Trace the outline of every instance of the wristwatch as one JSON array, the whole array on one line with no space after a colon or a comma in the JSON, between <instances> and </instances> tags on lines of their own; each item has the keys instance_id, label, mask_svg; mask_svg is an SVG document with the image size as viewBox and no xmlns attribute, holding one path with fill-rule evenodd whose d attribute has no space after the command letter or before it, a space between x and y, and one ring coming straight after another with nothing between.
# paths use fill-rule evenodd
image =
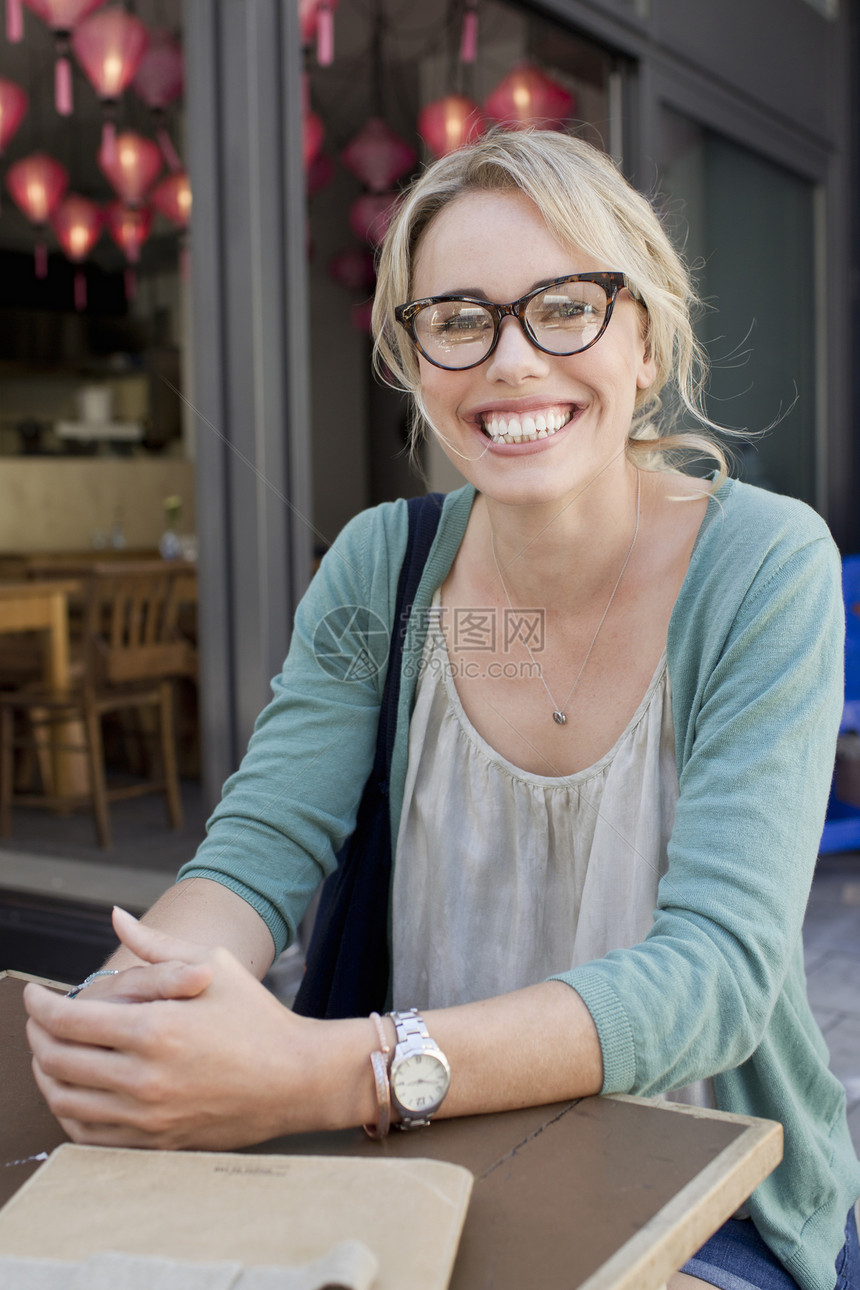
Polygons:
<instances>
[{"instance_id":1,"label":"wristwatch","mask_svg":"<svg viewBox=\"0 0 860 1290\"><path fill-rule=\"evenodd\" d=\"M443 1102L450 1085L450 1066L443 1052L430 1037L424 1021L415 1008L405 1012L394 1011L389 1014L395 1025L397 1041L390 1069L391 1100L402 1118L398 1127L405 1130L426 1127Z\"/></svg>"}]
</instances>

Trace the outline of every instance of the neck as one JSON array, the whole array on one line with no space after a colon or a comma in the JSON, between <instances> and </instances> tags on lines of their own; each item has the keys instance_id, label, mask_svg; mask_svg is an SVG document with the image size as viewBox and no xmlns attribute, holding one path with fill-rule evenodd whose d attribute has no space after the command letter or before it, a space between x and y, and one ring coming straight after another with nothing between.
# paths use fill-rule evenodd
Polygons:
<instances>
[{"instance_id":1,"label":"neck","mask_svg":"<svg viewBox=\"0 0 860 1290\"><path fill-rule=\"evenodd\" d=\"M625 460L612 464L569 498L548 506L515 506L484 497L488 577L494 580L503 598L509 598L514 605L545 606L561 612L605 596L612 587L631 548L640 512L642 483L641 474Z\"/></svg>"}]
</instances>

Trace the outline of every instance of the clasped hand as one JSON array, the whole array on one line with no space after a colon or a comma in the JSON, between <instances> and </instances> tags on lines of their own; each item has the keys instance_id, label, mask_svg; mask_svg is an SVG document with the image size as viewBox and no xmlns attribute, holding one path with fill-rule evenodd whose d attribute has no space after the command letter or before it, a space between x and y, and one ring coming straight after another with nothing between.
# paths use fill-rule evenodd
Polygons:
<instances>
[{"instance_id":1,"label":"clasped hand","mask_svg":"<svg viewBox=\"0 0 860 1290\"><path fill-rule=\"evenodd\" d=\"M318 1125L307 1082L320 1023L291 1014L227 949L209 950L147 927L122 910L114 910L114 927L121 941L146 964L100 980L72 1001L31 982L24 992L35 1079L50 1108L72 1141L98 1145L179 1148L229 1149Z\"/></svg>"}]
</instances>

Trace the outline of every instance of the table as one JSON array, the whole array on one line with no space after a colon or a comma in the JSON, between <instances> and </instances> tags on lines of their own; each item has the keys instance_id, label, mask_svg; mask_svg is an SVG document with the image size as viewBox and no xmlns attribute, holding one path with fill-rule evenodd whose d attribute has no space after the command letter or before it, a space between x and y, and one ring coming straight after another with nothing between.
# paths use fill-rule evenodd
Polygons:
<instances>
[{"instance_id":1,"label":"table","mask_svg":"<svg viewBox=\"0 0 860 1290\"><path fill-rule=\"evenodd\" d=\"M780 1162L783 1129L773 1122L689 1108L673 1108L630 1097L597 1097L501 1114L435 1122L427 1132L391 1135L382 1144L369 1141L361 1130L283 1138L247 1150L249 1155L263 1152L436 1158L467 1166L476 1177L450 1290L657 1290ZM4 1090L5 1111L0 1132L0 1203L4 1203L64 1137L31 1079L21 995L26 977L0 973L0 1085Z\"/></svg>"},{"instance_id":2,"label":"table","mask_svg":"<svg viewBox=\"0 0 860 1290\"><path fill-rule=\"evenodd\" d=\"M55 579L37 582L0 582L0 633L10 634L28 631L42 631L48 635L43 678L47 688L56 693L68 691L70 680L68 611L70 598L79 593L79 582ZM77 762L74 754L68 755L55 745L68 740L68 731L58 729L51 753L53 781L58 796L69 793L76 779Z\"/></svg>"}]
</instances>

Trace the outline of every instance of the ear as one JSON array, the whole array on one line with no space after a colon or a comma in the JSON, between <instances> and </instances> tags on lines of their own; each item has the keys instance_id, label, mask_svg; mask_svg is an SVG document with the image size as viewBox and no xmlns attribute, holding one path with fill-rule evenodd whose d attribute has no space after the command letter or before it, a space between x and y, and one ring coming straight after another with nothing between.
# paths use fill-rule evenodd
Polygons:
<instances>
[{"instance_id":1,"label":"ear","mask_svg":"<svg viewBox=\"0 0 860 1290\"><path fill-rule=\"evenodd\" d=\"M650 321L647 312L642 307L642 326L641 330L642 346L642 356L636 379L636 385L639 390L648 389L655 381L657 374L657 364L653 354L650 333Z\"/></svg>"}]
</instances>

